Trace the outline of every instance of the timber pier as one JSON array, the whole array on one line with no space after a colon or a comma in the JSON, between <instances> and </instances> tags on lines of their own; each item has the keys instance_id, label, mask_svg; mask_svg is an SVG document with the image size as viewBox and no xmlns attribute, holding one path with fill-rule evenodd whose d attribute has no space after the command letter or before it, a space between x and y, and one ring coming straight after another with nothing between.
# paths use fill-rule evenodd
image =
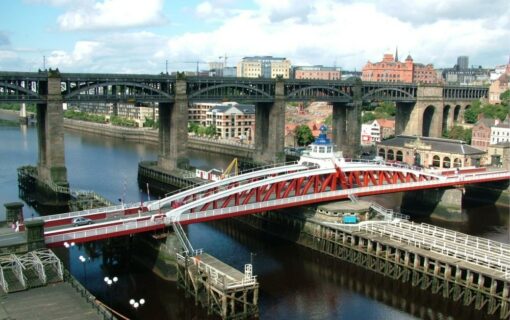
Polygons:
<instances>
[{"instance_id":1,"label":"timber pier","mask_svg":"<svg viewBox=\"0 0 510 320\"><path fill-rule=\"evenodd\" d=\"M431 291L453 301L460 301L467 306L473 306L478 310L483 310L489 315L499 315L499 319L508 319L510 315L510 245L464 234L435 226L404 221L391 222L361 223L354 226L327 224L317 224L313 233L315 248L324 253L331 255L405 283L410 282L412 286Z\"/></svg>"}]
</instances>

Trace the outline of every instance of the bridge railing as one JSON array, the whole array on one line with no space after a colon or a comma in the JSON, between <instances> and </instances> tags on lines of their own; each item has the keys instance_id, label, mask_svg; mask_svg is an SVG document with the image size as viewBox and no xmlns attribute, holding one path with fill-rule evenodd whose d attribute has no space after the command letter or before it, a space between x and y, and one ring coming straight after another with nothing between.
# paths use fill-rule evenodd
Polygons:
<instances>
[{"instance_id":1,"label":"bridge railing","mask_svg":"<svg viewBox=\"0 0 510 320\"><path fill-rule=\"evenodd\" d=\"M368 193L375 191L380 191L393 190L397 187L394 185L382 185L378 186L373 186L350 189L337 190L291 197L247 204L245 205L228 207L219 209L215 209L199 212L183 212L179 217L179 221L209 218L216 216L226 215L243 211L261 211L266 208L275 207L286 207L298 203L316 202L315 200L321 200L325 198L329 198L333 199L351 194ZM431 187L444 184L445 180L430 180L422 181L398 184L398 188L413 188L427 186ZM449 183L454 183L457 181L467 182L476 181L480 178L474 176L462 177L448 180ZM498 173L489 175L492 178L509 177L509 173ZM178 208L174 210L180 210Z\"/></svg>"},{"instance_id":2,"label":"bridge railing","mask_svg":"<svg viewBox=\"0 0 510 320\"><path fill-rule=\"evenodd\" d=\"M59 243L61 242L77 240L118 233L126 231L146 228L158 226L163 227L165 226L165 222L163 219L155 220L149 219L141 220L131 219L123 223L101 227L93 228L77 231L68 230L71 232L65 233L61 233L54 235L49 234L45 236L45 240L46 244ZM60 229L59 232L63 232Z\"/></svg>"},{"instance_id":3,"label":"bridge railing","mask_svg":"<svg viewBox=\"0 0 510 320\"><path fill-rule=\"evenodd\" d=\"M247 286L256 285L256 276L250 275L245 275L242 280L237 280L229 275L195 257L188 257L192 262L195 265L203 272L209 275L209 279L215 286L226 289L232 289L241 288ZM177 258L178 262L184 265L185 263L186 257L177 253Z\"/></svg>"},{"instance_id":4,"label":"bridge railing","mask_svg":"<svg viewBox=\"0 0 510 320\"><path fill-rule=\"evenodd\" d=\"M95 214L117 212L115 211L120 211L137 208L141 206L141 202L134 202L136 203L131 203L106 207L96 208L78 211L76 211L59 214L29 218L24 219L26 220L41 219L46 222L71 218L82 216L87 216ZM149 201L144 203L145 206L155 201Z\"/></svg>"},{"instance_id":5,"label":"bridge railing","mask_svg":"<svg viewBox=\"0 0 510 320\"><path fill-rule=\"evenodd\" d=\"M279 167L288 166L297 164L297 161L293 161L291 162L287 162L268 165L251 169L245 170L239 173L239 175L240 175L256 171L258 171L266 169ZM187 187L175 190L171 192L165 194L165 198L176 195L177 194L196 188L198 186L189 186ZM217 189L219 190L223 190L227 189L230 185L226 185L219 188Z\"/></svg>"},{"instance_id":6,"label":"bridge railing","mask_svg":"<svg viewBox=\"0 0 510 320\"><path fill-rule=\"evenodd\" d=\"M503 272L506 275L510 270L510 256L489 250L483 250L474 248L468 245L461 244L440 238L430 234L423 233L413 228L415 224L406 222L404 223L400 222L393 224L365 224L359 226L359 230L365 231L374 234L385 236L391 239L399 242L453 257L495 270Z\"/></svg>"}]
</instances>

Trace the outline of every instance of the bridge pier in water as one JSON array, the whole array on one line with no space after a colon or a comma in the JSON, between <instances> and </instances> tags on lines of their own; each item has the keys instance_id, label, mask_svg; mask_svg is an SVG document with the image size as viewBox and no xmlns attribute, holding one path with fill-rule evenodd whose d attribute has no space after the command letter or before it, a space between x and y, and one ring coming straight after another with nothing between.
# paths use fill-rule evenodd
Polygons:
<instances>
[{"instance_id":1,"label":"bridge pier in water","mask_svg":"<svg viewBox=\"0 0 510 320\"><path fill-rule=\"evenodd\" d=\"M160 121L159 136L159 146L158 167L166 171L169 171L187 166L187 160L186 156L188 135L187 129L188 115L188 98L186 92L186 80L177 80L175 90L175 101L172 103L164 102L159 104L159 117ZM162 83L162 86L168 86L168 83Z\"/></svg>"},{"instance_id":2,"label":"bridge pier in water","mask_svg":"<svg viewBox=\"0 0 510 320\"><path fill-rule=\"evenodd\" d=\"M284 146L285 139L284 135L285 121L285 106L284 85L283 81L277 81L275 85L275 95L274 102L265 103L257 103L255 111L256 122L255 129L255 139L256 151L254 157L254 162L271 163L269 162L278 163L285 161Z\"/></svg>"}]
</instances>

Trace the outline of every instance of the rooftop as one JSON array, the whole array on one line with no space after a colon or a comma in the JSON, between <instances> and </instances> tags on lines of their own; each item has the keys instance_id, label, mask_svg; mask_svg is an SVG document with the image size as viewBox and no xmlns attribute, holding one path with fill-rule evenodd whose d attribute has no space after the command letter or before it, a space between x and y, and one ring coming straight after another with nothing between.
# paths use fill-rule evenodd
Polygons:
<instances>
[{"instance_id":1,"label":"rooftop","mask_svg":"<svg viewBox=\"0 0 510 320\"><path fill-rule=\"evenodd\" d=\"M406 147L406 145L413 144L419 148L420 145L430 147L431 150L438 152L451 153L455 154L470 155L475 155L484 154L485 151L475 148L467 144L463 140L458 140L439 138L426 137L410 136L401 135L390 139L385 140L378 144L383 146Z\"/></svg>"}]
</instances>

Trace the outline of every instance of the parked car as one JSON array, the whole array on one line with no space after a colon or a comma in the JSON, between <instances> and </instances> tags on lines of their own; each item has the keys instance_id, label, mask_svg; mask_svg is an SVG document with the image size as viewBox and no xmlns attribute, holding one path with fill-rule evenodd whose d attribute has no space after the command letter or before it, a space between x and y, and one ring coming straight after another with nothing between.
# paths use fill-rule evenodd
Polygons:
<instances>
[{"instance_id":1,"label":"parked car","mask_svg":"<svg viewBox=\"0 0 510 320\"><path fill-rule=\"evenodd\" d=\"M72 224L75 226L76 226L88 225L94 223L92 219L81 217L77 217L72 220Z\"/></svg>"}]
</instances>

